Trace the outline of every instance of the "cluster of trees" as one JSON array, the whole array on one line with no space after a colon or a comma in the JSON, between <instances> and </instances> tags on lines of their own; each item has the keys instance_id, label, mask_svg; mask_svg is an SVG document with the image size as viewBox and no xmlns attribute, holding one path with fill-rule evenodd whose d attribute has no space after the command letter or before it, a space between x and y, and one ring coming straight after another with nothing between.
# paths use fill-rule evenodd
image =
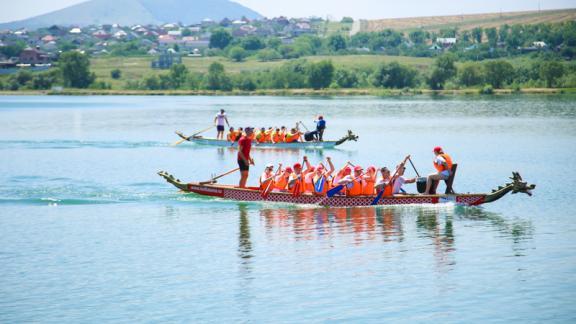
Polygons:
<instances>
[{"instance_id":1,"label":"cluster of trees","mask_svg":"<svg viewBox=\"0 0 576 324\"><path fill-rule=\"evenodd\" d=\"M103 82L96 82L96 77L94 73L90 71L90 62L88 56L78 52L74 51L64 53L60 56L55 68L53 68L45 72L33 73L27 70L21 70L4 81L0 81L0 90L9 90L14 91L22 89L25 90L45 90L50 89L56 85L72 88L85 88L110 89L110 85ZM121 73L118 69L117 73Z\"/></svg>"},{"instance_id":2,"label":"cluster of trees","mask_svg":"<svg viewBox=\"0 0 576 324\"><path fill-rule=\"evenodd\" d=\"M513 87L518 88L523 86L536 87L549 87L576 86L576 66L566 64L556 61L544 61L525 67L514 68L509 62L502 60L492 60L484 62L470 62L460 65L456 64L456 57L451 53L438 57L430 71L420 71L412 67L395 62L382 64L374 68L336 68L331 61L309 62L303 59L290 61L275 69L232 74L226 72L223 65L219 63L212 63L207 73L192 73L182 64L174 65L168 73L149 76L140 81L132 80L126 83L127 89L154 90L185 89L190 90L211 90L230 91L234 89L249 91L261 89L297 89L310 88L314 89L335 88L387 88L396 89L411 88L450 89L482 87L487 85L493 88Z\"/></svg>"},{"instance_id":3,"label":"cluster of trees","mask_svg":"<svg viewBox=\"0 0 576 324\"><path fill-rule=\"evenodd\" d=\"M351 37L338 34L334 34L326 38L322 38L312 35L306 35L295 38L291 44L284 44L277 38L264 38L253 36L234 38L226 29L218 29L211 34L209 55L225 56L235 61L241 61L249 56L254 56L263 61L279 59L291 59L305 56L362 53L381 53L391 55L398 55L423 57L436 56L441 51L431 50L430 46L439 37L456 37L459 41L448 50L457 55L459 59L470 60L479 60L523 54L535 41L542 41L558 56L572 59L576 54L576 22L572 21L566 23L503 26L484 29L480 27L469 30L460 31L456 28L446 28L436 32L430 32L423 30L418 30L405 34L396 30L388 29L377 32L360 32Z\"/></svg>"}]
</instances>

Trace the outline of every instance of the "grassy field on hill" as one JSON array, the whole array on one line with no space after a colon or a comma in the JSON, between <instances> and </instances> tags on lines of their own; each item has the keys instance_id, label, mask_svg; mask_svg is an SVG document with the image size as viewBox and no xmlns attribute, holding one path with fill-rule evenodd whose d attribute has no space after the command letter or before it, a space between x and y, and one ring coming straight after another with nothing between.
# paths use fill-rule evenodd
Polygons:
<instances>
[{"instance_id":1,"label":"grassy field on hill","mask_svg":"<svg viewBox=\"0 0 576 324\"><path fill-rule=\"evenodd\" d=\"M117 57L95 58L91 59L91 71L95 72L98 80L110 83L114 89L121 89L127 80L138 80L146 76L167 73L167 70L159 70L150 68L150 63L153 57ZM375 67L382 63L388 63L393 61L412 66L420 70L427 70L433 63L435 59L427 58L423 58L396 56L362 55L349 55L347 56L318 56L306 57L305 59L311 62L317 62L323 60L331 60L336 67L344 67L348 68L359 67ZM214 62L219 62L224 65L226 72L233 73L239 73L243 71L260 71L275 68L289 61L287 60L281 60L270 62L261 62L251 58L243 62L233 62L228 59L220 57L206 57L196 58L184 57L183 64L192 72L207 72L210 64ZM122 78L118 80L111 79L110 71L117 68L122 71Z\"/></svg>"},{"instance_id":2,"label":"grassy field on hill","mask_svg":"<svg viewBox=\"0 0 576 324\"><path fill-rule=\"evenodd\" d=\"M363 21L361 31L378 31L389 28L401 31L408 31L420 28L429 31L437 31L444 28L451 28L456 27L460 30L470 30L476 27L488 28L493 27L498 27L505 24L512 25L519 24L555 23L567 21L571 21L576 19L576 9L564 9L562 10L551 10L535 11L513 12L444 16L402 18L371 20Z\"/></svg>"}]
</instances>

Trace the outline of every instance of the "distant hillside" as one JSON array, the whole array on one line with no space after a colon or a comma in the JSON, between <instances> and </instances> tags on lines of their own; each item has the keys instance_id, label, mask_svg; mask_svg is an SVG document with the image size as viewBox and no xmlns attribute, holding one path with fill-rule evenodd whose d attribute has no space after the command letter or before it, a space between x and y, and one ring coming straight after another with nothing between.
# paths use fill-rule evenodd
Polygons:
<instances>
[{"instance_id":1,"label":"distant hillside","mask_svg":"<svg viewBox=\"0 0 576 324\"><path fill-rule=\"evenodd\" d=\"M379 31L389 28L402 31L407 31L421 28L430 31L435 31L446 28L458 27L459 30L469 30L478 27L486 28L497 27L506 24L510 25L519 24L551 23L576 20L576 9L563 9L561 10L551 10L496 13L444 16L403 18L372 20L363 20L361 23L360 31Z\"/></svg>"},{"instance_id":2,"label":"distant hillside","mask_svg":"<svg viewBox=\"0 0 576 324\"><path fill-rule=\"evenodd\" d=\"M178 22L187 24L198 23L207 18L215 20L220 20L226 17L232 19L238 19L244 16L251 19L262 17L258 13L237 3L226 0L92 0L75 5L56 11L24 20L0 24L0 28L34 28L47 27L52 25L77 26L84 26L94 24L112 24L116 23L122 25L145 24L156 24Z\"/></svg>"}]
</instances>

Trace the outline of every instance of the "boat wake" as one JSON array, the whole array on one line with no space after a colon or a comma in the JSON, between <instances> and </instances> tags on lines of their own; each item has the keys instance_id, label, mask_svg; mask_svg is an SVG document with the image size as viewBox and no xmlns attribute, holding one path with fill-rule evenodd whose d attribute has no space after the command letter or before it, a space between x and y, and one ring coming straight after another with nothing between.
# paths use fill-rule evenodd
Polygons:
<instances>
[{"instance_id":1,"label":"boat wake","mask_svg":"<svg viewBox=\"0 0 576 324\"><path fill-rule=\"evenodd\" d=\"M89 148L99 148L112 149L133 148L160 147L168 146L165 142L146 141L139 141L135 142L129 141L92 141L70 140L50 140L40 141L18 140L12 141L0 141L0 149L66 149Z\"/></svg>"}]
</instances>

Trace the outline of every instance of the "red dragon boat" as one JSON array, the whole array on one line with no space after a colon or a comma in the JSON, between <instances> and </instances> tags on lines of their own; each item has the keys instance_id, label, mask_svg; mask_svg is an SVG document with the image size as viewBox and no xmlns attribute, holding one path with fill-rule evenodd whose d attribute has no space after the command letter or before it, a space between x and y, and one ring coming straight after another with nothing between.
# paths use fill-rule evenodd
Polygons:
<instances>
[{"instance_id":1,"label":"red dragon boat","mask_svg":"<svg viewBox=\"0 0 576 324\"><path fill-rule=\"evenodd\" d=\"M185 183L164 171L160 171L158 174L177 188L184 192L239 201L262 201L325 206L330 207L346 207L371 206L375 196L352 196L336 195L332 197L304 194L296 196L289 192L277 192L273 191L264 196L258 187L241 188L234 186L217 184L213 181L194 183ZM524 193L532 196L531 191L535 188L534 184L529 185L523 181L519 173L513 171L512 181L495 189L490 193L468 194L435 194L431 195L409 194L399 194L379 199L376 205L395 205L452 203L464 205L475 206L496 201L510 192L514 193Z\"/></svg>"}]
</instances>

